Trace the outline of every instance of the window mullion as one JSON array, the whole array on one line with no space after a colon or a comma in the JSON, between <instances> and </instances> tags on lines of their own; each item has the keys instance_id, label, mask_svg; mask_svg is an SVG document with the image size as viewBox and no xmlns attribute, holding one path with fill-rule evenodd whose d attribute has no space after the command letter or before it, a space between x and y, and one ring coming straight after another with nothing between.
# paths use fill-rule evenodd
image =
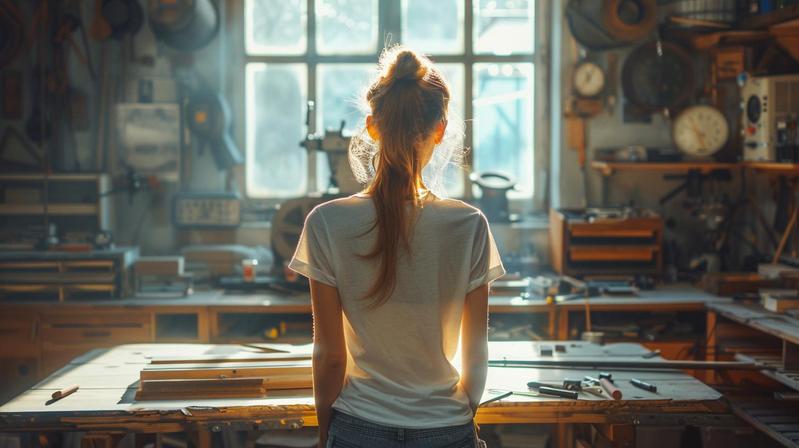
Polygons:
<instances>
[{"instance_id":1,"label":"window mullion","mask_svg":"<svg viewBox=\"0 0 799 448\"><path fill-rule=\"evenodd\" d=\"M464 145L471 150L466 155L465 161L470 168L474 167L473 122L474 113L473 102L473 93L474 95L473 82L474 78L473 73L474 54L473 53L473 0L465 0L464 21L464 86L465 90L464 95L464 112L465 128ZM468 200L473 198L472 186L468 171L471 170L464 170L464 198Z\"/></svg>"},{"instance_id":2,"label":"window mullion","mask_svg":"<svg viewBox=\"0 0 799 448\"><path fill-rule=\"evenodd\" d=\"M308 42L306 59L307 63L306 67L307 73L307 101L313 101L314 105L318 104L317 99L316 83L317 77L317 59L318 57L316 45L316 23L315 0L307 0L307 6L308 15L307 24L307 34ZM308 150L307 165L307 192L317 191L317 154ZM316 116L319 112L315 107L314 112L309 118L306 131L309 135L315 133L317 121ZM306 117L308 117L307 112L307 105L305 105Z\"/></svg>"},{"instance_id":3,"label":"window mullion","mask_svg":"<svg viewBox=\"0 0 799 448\"><path fill-rule=\"evenodd\" d=\"M395 44L402 41L401 29L402 17L402 1L379 1L381 15L379 20L383 26L381 34L383 41L378 43L378 46L382 51L382 47L386 44ZM392 40L388 41L387 37L390 32Z\"/></svg>"}]
</instances>

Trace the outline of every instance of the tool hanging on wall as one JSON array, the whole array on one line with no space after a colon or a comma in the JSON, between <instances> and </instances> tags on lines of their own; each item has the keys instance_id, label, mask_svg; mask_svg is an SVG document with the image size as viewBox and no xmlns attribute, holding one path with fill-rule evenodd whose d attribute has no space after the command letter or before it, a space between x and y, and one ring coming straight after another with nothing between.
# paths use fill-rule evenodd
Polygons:
<instances>
[{"instance_id":1,"label":"tool hanging on wall","mask_svg":"<svg viewBox=\"0 0 799 448\"><path fill-rule=\"evenodd\" d=\"M689 100L694 88L694 76L692 62L687 53L680 47L674 44L658 40L639 46L628 56L623 65L622 74L622 85L624 94L627 101L645 113L653 113L675 108L684 104Z\"/></svg>"},{"instance_id":2,"label":"tool hanging on wall","mask_svg":"<svg viewBox=\"0 0 799 448\"><path fill-rule=\"evenodd\" d=\"M230 134L231 120L230 108L224 98L219 93L206 89L191 92L185 107L188 126L193 133L203 141L202 145L210 146L215 163L220 170L227 170L233 167L244 163L244 159L239 149Z\"/></svg>"},{"instance_id":3,"label":"tool hanging on wall","mask_svg":"<svg viewBox=\"0 0 799 448\"><path fill-rule=\"evenodd\" d=\"M565 14L572 35L581 45L592 50L599 51L622 47L639 40L648 35L654 30L657 24L657 5L655 0L571 0L566 8Z\"/></svg>"},{"instance_id":4,"label":"tool hanging on wall","mask_svg":"<svg viewBox=\"0 0 799 448\"><path fill-rule=\"evenodd\" d=\"M174 49L182 51L194 51L204 47L218 34L220 27L220 19L219 12L214 2L210 0L149 0L148 9L148 16L151 29L158 39Z\"/></svg>"},{"instance_id":5,"label":"tool hanging on wall","mask_svg":"<svg viewBox=\"0 0 799 448\"><path fill-rule=\"evenodd\" d=\"M143 24L144 18L144 12L138 0L104 0L101 9L102 14L109 26L111 31L111 37L119 40L128 35L135 35L140 29Z\"/></svg>"},{"instance_id":6,"label":"tool hanging on wall","mask_svg":"<svg viewBox=\"0 0 799 448\"><path fill-rule=\"evenodd\" d=\"M0 69L11 62L19 53L22 49L25 38L25 31L23 19L21 11L14 1L8 0L2 0L0 3Z\"/></svg>"},{"instance_id":7,"label":"tool hanging on wall","mask_svg":"<svg viewBox=\"0 0 799 448\"><path fill-rule=\"evenodd\" d=\"M95 0L94 5L94 14L90 28L90 34L93 39L100 41L105 40L112 36L113 31L110 25L104 16L102 6L104 0Z\"/></svg>"}]
</instances>

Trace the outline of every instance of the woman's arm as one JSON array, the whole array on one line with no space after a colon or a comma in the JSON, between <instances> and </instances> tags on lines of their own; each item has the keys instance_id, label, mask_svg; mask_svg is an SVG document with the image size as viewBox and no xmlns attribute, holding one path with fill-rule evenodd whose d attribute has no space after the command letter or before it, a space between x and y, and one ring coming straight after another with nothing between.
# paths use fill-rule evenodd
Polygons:
<instances>
[{"instance_id":1,"label":"woman's arm","mask_svg":"<svg viewBox=\"0 0 799 448\"><path fill-rule=\"evenodd\" d=\"M488 317L488 285L485 284L468 293L465 299L461 328L461 338L462 368L461 385L468 395L473 412L476 412L485 387L487 373L488 351L487 337Z\"/></svg>"},{"instance_id":2,"label":"woman's arm","mask_svg":"<svg viewBox=\"0 0 799 448\"><path fill-rule=\"evenodd\" d=\"M313 383L315 403L320 435L319 447L324 447L326 443L332 410L332 405L339 395L343 386L347 361L346 349L343 330L342 307L337 288L310 279L314 330L313 369Z\"/></svg>"}]
</instances>

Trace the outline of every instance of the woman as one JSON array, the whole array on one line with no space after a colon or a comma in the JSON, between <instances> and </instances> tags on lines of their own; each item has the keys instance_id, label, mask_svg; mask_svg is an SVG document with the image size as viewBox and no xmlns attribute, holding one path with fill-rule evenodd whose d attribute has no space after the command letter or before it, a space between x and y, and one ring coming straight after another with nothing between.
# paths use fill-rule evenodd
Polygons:
<instances>
[{"instance_id":1,"label":"woman","mask_svg":"<svg viewBox=\"0 0 799 448\"><path fill-rule=\"evenodd\" d=\"M472 421L485 385L487 366L487 300L489 283L505 273L485 218L480 211L462 202L435 197L422 178L422 169L431 161L446 132L449 89L438 69L424 55L396 46L381 55L378 77L365 94L371 111L366 120L366 132L350 146L351 161L366 152L371 163L366 167L352 163L355 174L371 174L372 180L362 193L322 204L309 214L290 268L310 279L314 325L313 383L321 447L472 447L478 444ZM461 373L453 366L460 338Z\"/></svg>"}]
</instances>

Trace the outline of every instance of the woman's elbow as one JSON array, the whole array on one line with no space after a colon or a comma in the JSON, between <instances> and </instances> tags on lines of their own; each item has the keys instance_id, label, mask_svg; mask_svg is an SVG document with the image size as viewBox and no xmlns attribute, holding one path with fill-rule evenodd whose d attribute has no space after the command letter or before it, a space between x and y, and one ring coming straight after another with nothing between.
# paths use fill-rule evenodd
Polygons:
<instances>
[{"instance_id":1,"label":"woman's elbow","mask_svg":"<svg viewBox=\"0 0 799 448\"><path fill-rule=\"evenodd\" d=\"M315 350L313 354L313 364L315 368L321 368L333 370L343 370L346 366L347 361L346 352L321 350Z\"/></svg>"}]
</instances>

